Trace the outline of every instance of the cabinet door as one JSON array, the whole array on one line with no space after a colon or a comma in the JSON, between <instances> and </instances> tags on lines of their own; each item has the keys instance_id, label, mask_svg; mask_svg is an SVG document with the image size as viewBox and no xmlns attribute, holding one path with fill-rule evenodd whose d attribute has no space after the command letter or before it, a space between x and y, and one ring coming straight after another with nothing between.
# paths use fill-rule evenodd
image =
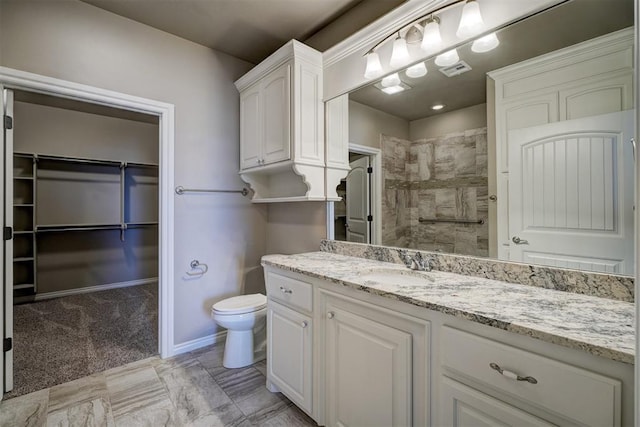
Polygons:
<instances>
[{"instance_id":1,"label":"cabinet door","mask_svg":"<svg viewBox=\"0 0 640 427\"><path fill-rule=\"evenodd\" d=\"M412 395L411 391L412 379L412 339L411 334L386 326L371 319L334 306L328 303L325 321L326 347L325 351L326 365L326 409L328 426L407 426L412 424Z\"/></svg>"},{"instance_id":2,"label":"cabinet door","mask_svg":"<svg viewBox=\"0 0 640 427\"><path fill-rule=\"evenodd\" d=\"M273 301L269 300L268 305L267 324L268 350L267 361L267 379L299 407L311 414L312 408L312 371L311 367L312 357L312 327L310 318Z\"/></svg>"},{"instance_id":3,"label":"cabinet door","mask_svg":"<svg viewBox=\"0 0 640 427\"><path fill-rule=\"evenodd\" d=\"M258 166L261 158L262 132L262 123L260 95L260 83L257 83L242 92L240 98L240 169L242 170Z\"/></svg>"},{"instance_id":4,"label":"cabinet door","mask_svg":"<svg viewBox=\"0 0 640 427\"><path fill-rule=\"evenodd\" d=\"M504 427L508 426L521 427L548 427L554 425L483 393L450 379L442 376L441 389L441 402L439 406L441 413L441 425L456 427Z\"/></svg>"},{"instance_id":5,"label":"cabinet door","mask_svg":"<svg viewBox=\"0 0 640 427\"><path fill-rule=\"evenodd\" d=\"M287 64L273 71L262 80L262 110L264 123L263 126L263 143L262 147L263 155L263 164L273 163L289 159L291 150L291 101L290 97L291 75L291 65Z\"/></svg>"}]
</instances>

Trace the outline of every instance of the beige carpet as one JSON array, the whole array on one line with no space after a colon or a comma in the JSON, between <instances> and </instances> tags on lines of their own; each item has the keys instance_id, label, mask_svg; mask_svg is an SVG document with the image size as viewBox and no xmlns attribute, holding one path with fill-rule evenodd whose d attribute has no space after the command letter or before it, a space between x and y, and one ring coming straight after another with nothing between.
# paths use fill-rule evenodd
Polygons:
<instances>
[{"instance_id":1,"label":"beige carpet","mask_svg":"<svg viewBox=\"0 0 640 427\"><path fill-rule=\"evenodd\" d=\"M158 283L137 286L71 296L14 306L14 389L5 398L18 396L66 382L152 356L158 353L157 321Z\"/></svg>"}]
</instances>

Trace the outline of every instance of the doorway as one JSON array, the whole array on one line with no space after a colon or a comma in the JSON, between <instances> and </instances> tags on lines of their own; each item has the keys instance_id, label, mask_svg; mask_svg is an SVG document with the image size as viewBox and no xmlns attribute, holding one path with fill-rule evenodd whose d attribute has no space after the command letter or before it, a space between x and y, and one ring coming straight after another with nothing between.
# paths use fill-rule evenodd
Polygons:
<instances>
[{"instance_id":1,"label":"doorway","mask_svg":"<svg viewBox=\"0 0 640 427\"><path fill-rule=\"evenodd\" d=\"M375 148L353 144L349 144L349 160L351 170L336 189L338 195L342 197L341 201L328 203L328 239L369 244L381 244L381 206L379 202L381 194L381 175L380 150Z\"/></svg>"},{"instance_id":2,"label":"doorway","mask_svg":"<svg viewBox=\"0 0 640 427\"><path fill-rule=\"evenodd\" d=\"M157 201L156 214L157 222L155 235L158 241L156 255L158 263L155 269L157 281L155 285L159 290L157 298L157 335L156 350L163 358L173 355L173 290L170 282L173 275L173 266L170 261L173 257L173 224L170 220L173 216L173 131L174 113L172 105L130 96L118 93L5 68L0 68L0 88L4 94L4 89L8 89L52 96L87 103L97 108L102 107L112 108L154 116L157 123L156 148L158 153L156 178L157 188L155 195ZM12 347L14 335L13 283L5 280L0 307L0 317L3 321L3 338L5 345L0 371L2 375L4 392L13 389L13 351ZM2 275L13 274L13 260L6 260L13 250L13 240L9 240L3 247ZM13 156L3 156L2 162L12 166L2 177L2 187L6 188L9 182L13 190ZM120 231L125 239L129 223L138 226L141 221L122 218ZM13 137L13 126L4 119L3 138L4 142ZM13 206L9 215L5 216L9 193L4 192L5 208L3 212L3 223L7 225L7 220L12 221ZM3 101L4 113L12 113L11 108ZM125 174L122 183L132 179ZM55 163L61 159L46 159ZM101 169L111 165L100 164ZM92 230L99 233L106 230ZM63 173L71 173L67 169Z\"/></svg>"}]
</instances>

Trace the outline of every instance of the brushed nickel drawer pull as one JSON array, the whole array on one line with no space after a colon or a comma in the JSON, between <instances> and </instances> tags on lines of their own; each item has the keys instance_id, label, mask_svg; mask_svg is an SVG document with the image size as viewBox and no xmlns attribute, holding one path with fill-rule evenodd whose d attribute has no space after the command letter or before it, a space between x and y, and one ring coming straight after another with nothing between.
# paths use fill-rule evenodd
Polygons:
<instances>
[{"instance_id":1,"label":"brushed nickel drawer pull","mask_svg":"<svg viewBox=\"0 0 640 427\"><path fill-rule=\"evenodd\" d=\"M539 382L535 378L530 376L524 377L520 376L513 372L507 370L503 370L500 366L495 363L490 363L490 367L502 375L508 378L518 381L524 381L528 382L532 384L536 384Z\"/></svg>"},{"instance_id":2,"label":"brushed nickel drawer pull","mask_svg":"<svg viewBox=\"0 0 640 427\"><path fill-rule=\"evenodd\" d=\"M280 287L280 291L286 294L292 294L293 291L291 289L287 289L282 286Z\"/></svg>"}]
</instances>

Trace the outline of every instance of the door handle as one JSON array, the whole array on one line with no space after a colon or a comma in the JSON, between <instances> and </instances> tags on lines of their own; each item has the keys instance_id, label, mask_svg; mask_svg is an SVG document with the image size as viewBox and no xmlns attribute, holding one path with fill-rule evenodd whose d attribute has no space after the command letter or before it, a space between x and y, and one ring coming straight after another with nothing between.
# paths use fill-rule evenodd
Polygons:
<instances>
[{"instance_id":1,"label":"door handle","mask_svg":"<svg viewBox=\"0 0 640 427\"><path fill-rule=\"evenodd\" d=\"M630 141L630 142L632 146L633 156L635 160L636 157L636 142L635 138L631 138Z\"/></svg>"},{"instance_id":2,"label":"door handle","mask_svg":"<svg viewBox=\"0 0 640 427\"><path fill-rule=\"evenodd\" d=\"M521 239L517 236L515 236L512 238L512 242L518 245L527 244L529 244L530 243L526 240Z\"/></svg>"}]
</instances>

